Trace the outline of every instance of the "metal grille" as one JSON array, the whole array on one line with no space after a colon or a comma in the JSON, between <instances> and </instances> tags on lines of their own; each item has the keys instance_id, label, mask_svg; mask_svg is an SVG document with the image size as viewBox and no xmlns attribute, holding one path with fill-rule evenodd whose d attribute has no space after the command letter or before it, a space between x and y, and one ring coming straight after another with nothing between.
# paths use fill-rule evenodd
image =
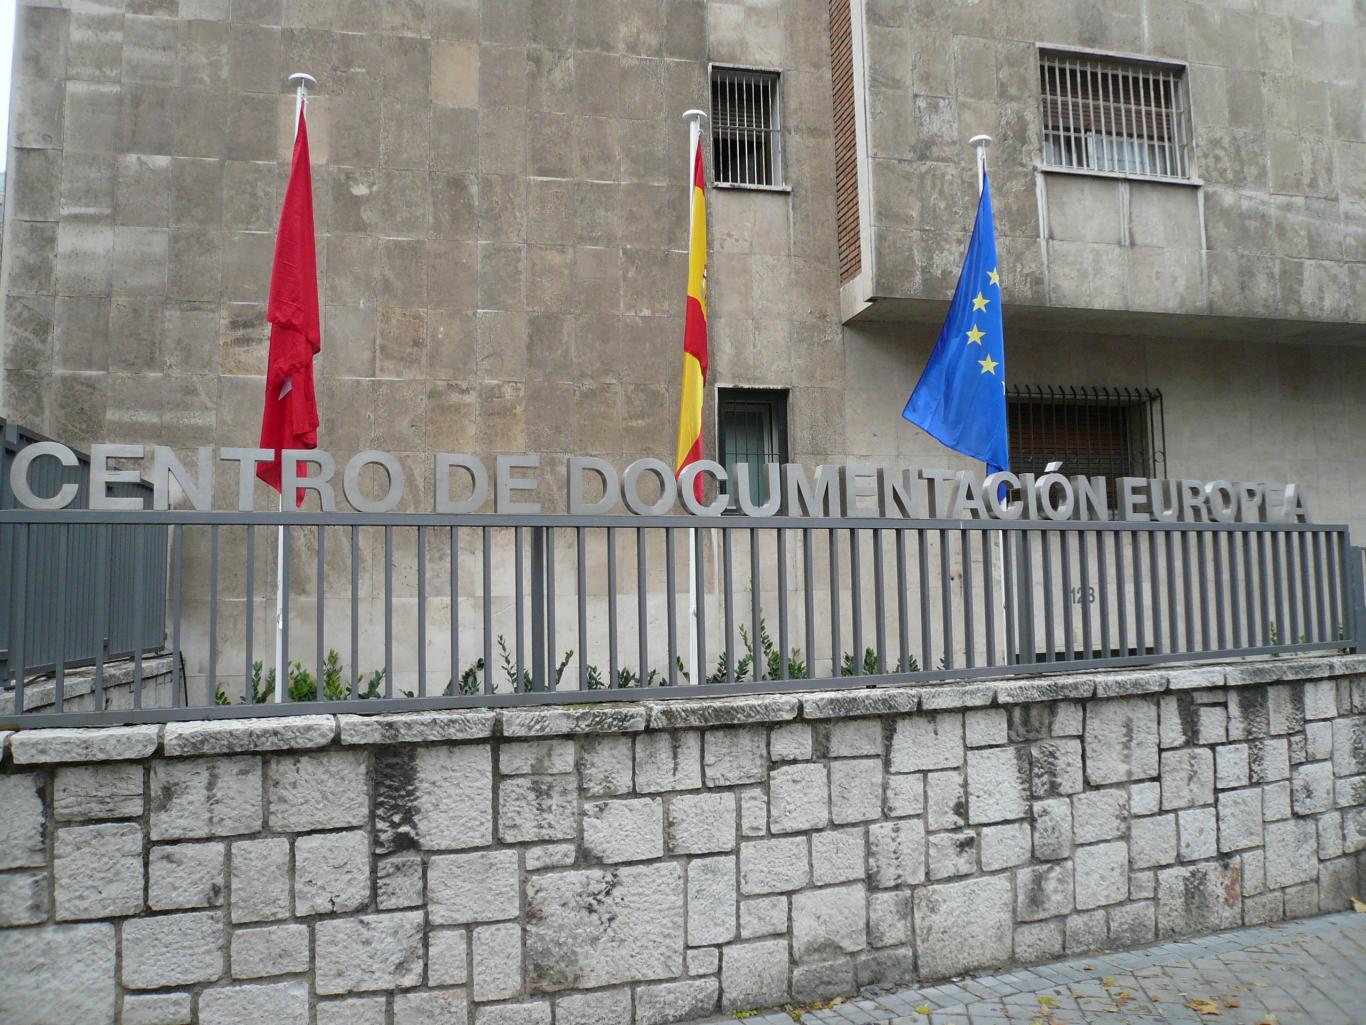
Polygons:
<instances>
[{"instance_id":1,"label":"metal grille","mask_svg":"<svg viewBox=\"0 0 1366 1025\"><path fill-rule=\"evenodd\" d=\"M715 67L711 71L714 181L719 184L759 187L774 187L783 185L781 141L781 106L780 77L777 72Z\"/></svg>"},{"instance_id":2,"label":"metal grille","mask_svg":"<svg viewBox=\"0 0 1366 1025\"><path fill-rule=\"evenodd\" d=\"M1078 55L1044 52L1040 59L1045 164L1054 167L1175 178L1190 178L1190 126L1183 67Z\"/></svg>"},{"instance_id":3,"label":"metal grille","mask_svg":"<svg viewBox=\"0 0 1366 1025\"><path fill-rule=\"evenodd\" d=\"M857 148L852 31L850 0L830 0L830 28L832 79L832 99L834 134L837 231L841 284L860 274L861 266Z\"/></svg>"},{"instance_id":4,"label":"metal grille","mask_svg":"<svg viewBox=\"0 0 1366 1025\"><path fill-rule=\"evenodd\" d=\"M750 496L755 505L761 505L768 499L768 479L762 470L764 463L784 463L788 461L787 446L787 392L775 390L723 389L718 391L718 433L721 461L730 473L737 464L744 463L750 466ZM731 508L736 508L736 497L731 495Z\"/></svg>"},{"instance_id":5,"label":"metal grille","mask_svg":"<svg viewBox=\"0 0 1366 1025\"><path fill-rule=\"evenodd\" d=\"M1116 509L1115 480L1123 476L1165 477L1165 425L1160 391L1145 389L1012 386L1006 394L1011 466L1015 472L1042 474L1050 461L1061 461L1064 474L1106 477L1111 509Z\"/></svg>"}]
</instances>

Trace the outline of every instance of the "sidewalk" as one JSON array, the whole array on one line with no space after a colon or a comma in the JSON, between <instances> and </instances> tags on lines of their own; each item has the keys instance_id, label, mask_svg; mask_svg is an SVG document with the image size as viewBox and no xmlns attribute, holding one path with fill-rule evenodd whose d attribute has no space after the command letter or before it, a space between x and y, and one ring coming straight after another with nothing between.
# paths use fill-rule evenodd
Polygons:
<instances>
[{"instance_id":1,"label":"sidewalk","mask_svg":"<svg viewBox=\"0 0 1366 1025\"><path fill-rule=\"evenodd\" d=\"M865 1025L872 1022L908 1025L1194 1025L1362 1025L1366 1022L1366 914L1347 912L1270 926L1245 929L1190 941L1166 944L1119 954L1095 956L926 988L857 997L832 1007L808 1011L796 1018L805 1025ZM784 1010L744 1018L746 1025L791 1025L795 1018ZM729 1015L708 1022L733 1022Z\"/></svg>"}]
</instances>

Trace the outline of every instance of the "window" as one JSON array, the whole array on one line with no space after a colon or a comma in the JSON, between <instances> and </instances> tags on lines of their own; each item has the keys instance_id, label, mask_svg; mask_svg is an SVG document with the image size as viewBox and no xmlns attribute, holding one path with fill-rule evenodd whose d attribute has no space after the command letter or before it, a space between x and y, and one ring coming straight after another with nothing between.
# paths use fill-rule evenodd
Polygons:
<instances>
[{"instance_id":1,"label":"window","mask_svg":"<svg viewBox=\"0 0 1366 1025\"><path fill-rule=\"evenodd\" d=\"M1190 130L1184 66L1044 51L1040 60L1045 165L1052 167L1183 179L1191 177L1189 144Z\"/></svg>"},{"instance_id":2,"label":"window","mask_svg":"<svg viewBox=\"0 0 1366 1025\"><path fill-rule=\"evenodd\" d=\"M711 73L713 165L715 184L754 187L781 187L784 183L782 171L780 77L777 72L713 66Z\"/></svg>"},{"instance_id":3,"label":"window","mask_svg":"<svg viewBox=\"0 0 1366 1025\"><path fill-rule=\"evenodd\" d=\"M751 499L757 506L768 500L768 475L763 472L763 465L770 462L783 463L788 461L787 438L787 392L783 390L734 389L718 389L717 408L720 461L732 475L735 466L742 463L749 465ZM724 489L730 496L730 509L737 508L735 496L729 485Z\"/></svg>"},{"instance_id":4,"label":"window","mask_svg":"<svg viewBox=\"0 0 1366 1025\"><path fill-rule=\"evenodd\" d=\"M1064 475L1106 476L1111 511L1117 508L1115 479L1126 476L1165 477L1165 430L1161 392L1147 389L1012 386L1007 392L1007 414L1012 472L1042 474L1050 461L1061 461Z\"/></svg>"}]
</instances>

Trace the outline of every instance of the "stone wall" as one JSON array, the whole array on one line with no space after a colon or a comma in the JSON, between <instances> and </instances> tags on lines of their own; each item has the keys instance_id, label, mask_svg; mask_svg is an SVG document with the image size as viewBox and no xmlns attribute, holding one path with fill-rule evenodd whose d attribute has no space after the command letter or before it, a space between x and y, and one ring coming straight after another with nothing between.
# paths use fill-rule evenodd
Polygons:
<instances>
[{"instance_id":1,"label":"stone wall","mask_svg":"<svg viewBox=\"0 0 1366 1025\"><path fill-rule=\"evenodd\" d=\"M16 1025L176 1025L417 1025L650 1025L849 992L858 985L903 982L1344 908L1358 888L1366 842L1366 658L1354 656L926 687L550 708L330 716L14 733L0 751L0 964L11 984L0 987L0 1020Z\"/></svg>"}]
</instances>

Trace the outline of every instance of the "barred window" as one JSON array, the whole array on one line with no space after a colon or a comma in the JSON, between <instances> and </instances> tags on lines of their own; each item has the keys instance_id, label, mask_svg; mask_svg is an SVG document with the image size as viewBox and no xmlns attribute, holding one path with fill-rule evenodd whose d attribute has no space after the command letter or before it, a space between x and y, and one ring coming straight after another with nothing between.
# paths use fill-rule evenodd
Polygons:
<instances>
[{"instance_id":1,"label":"barred window","mask_svg":"<svg viewBox=\"0 0 1366 1025\"><path fill-rule=\"evenodd\" d=\"M1184 66L1045 51L1040 55L1044 160L1047 166L1073 169L1185 179L1191 177L1189 140L1191 136Z\"/></svg>"},{"instance_id":2,"label":"barred window","mask_svg":"<svg viewBox=\"0 0 1366 1025\"><path fill-rule=\"evenodd\" d=\"M717 390L718 439L721 463L732 477L736 465L744 463L749 466L751 500L758 506L768 500L768 479L762 465L769 462L784 463L788 461L787 440L787 390L726 388ZM730 496L730 509L737 509L736 499L729 482L723 490Z\"/></svg>"},{"instance_id":3,"label":"barred window","mask_svg":"<svg viewBox=\"0 0 1366 1025\"><path fill-rule=\"evenodd\" d=\"M1064 475L1106 476L1110 508L1116 509L1116 479L1126 476L1165 478L1165 424L1160 390L1126 388L1088 388L1045 386L1010 386L1007 391L1007 414L1012 472L1042 474L1050 461L1061 461Z\"/></svg>"},{"instance_id":4,"label":"barred window","mask_svg":"<svg viewBox=\"0 0 1366 1025\"><path fill-rule=\"evenodd\" d=\"M711 73L713 163L715 184L755 187L778 187L784 184L782 167L780 74L776 72L713 66Z\"/></svg>"}]
</instances>

